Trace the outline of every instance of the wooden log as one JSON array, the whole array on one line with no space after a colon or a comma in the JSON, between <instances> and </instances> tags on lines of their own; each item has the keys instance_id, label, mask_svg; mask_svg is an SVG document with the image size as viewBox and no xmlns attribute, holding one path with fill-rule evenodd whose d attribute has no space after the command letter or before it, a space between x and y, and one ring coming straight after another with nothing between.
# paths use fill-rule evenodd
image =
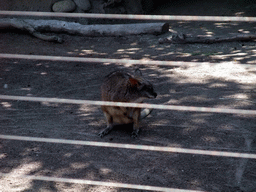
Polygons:
<instances>
[{"instance_id":1,"label":"wooden log","mask_svg":"<svg viewBox=\"0 0 256 192\"><path fill-rule=\"evenodd\" d=\"M40 39L47 41L51 41L61 43L63 42L62 38L57 37L59 36L46 35L42 34L39 32L35 30L35 28L24 20L13 18L15 19L11 19L7 18L8 19L0 19L0 30L18 30L27 32L32 35Z\"/></svg>"},{"instance_id":2,"label":"wooden log","mask_svg":"<svg viewBox=\"0 0 256 192\"><path fill-rule=\"evenodd\" d=\"M95 37L100 36L124 36L128 35L149 34L161 34L169 31L169 23L147 23L125 24L103 25L83 25L78 23L70 22L55 20L44 20L22 19L24 20L13 18L15 19L11 19L7 18L8 19L0 19L0 29L6 29L13 28L21 30L26 31L35 36L39 36L40 32L52 32L73 34L85 36ZM43 36L42 40L47 40L47 38ZM49 39L53 38L53 40L55 36L51 36Z\"/></svg>"},{"instance_id":3,"label":"wooden log","mask_svg":"<svg viewBox=\"0 0 256 192\"><path fill-rule=\"evenodd\" d=\"M124 36L128 35L147 34L161 34L169 31L169 24L167 23L147 23L125 24L102 25L83 25L78 23L61 21L57 20L28 20L27 18L26 22L33 26L37 31L58 32L65 32L71 34L76 34L86 36Z\"/></svg>"}]
</instances>

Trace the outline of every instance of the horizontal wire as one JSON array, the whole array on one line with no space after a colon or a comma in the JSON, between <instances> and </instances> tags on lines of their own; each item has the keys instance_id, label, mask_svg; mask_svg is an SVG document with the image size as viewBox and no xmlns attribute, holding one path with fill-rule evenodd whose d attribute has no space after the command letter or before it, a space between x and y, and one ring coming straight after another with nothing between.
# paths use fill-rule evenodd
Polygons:
<instances>
[{"instance_id":1,"label":"horizontal wire","mask_svg":"<svg viewBox=\"0 0 256 192\"><path fill-rule=\"evenodd\" d=\"M256 22L256 17L239 17L217 16L184 16L152 15L132 15L110 14L95 14L73 13L63 13L41 12L4 11L0 11L0 15L19 16L35 16L62 17L85 18L112 19L123 19L146 20L170 20L197 21L216 21L229 22L233 21L242 22ZM254 154L236 153L215 151L197 150L177 148L136 145L126 144L117 144L100 142L80 141L57 139L51 139L43 138L0 135L0 138L7 139L31 141L70 144L74 144L96 146L123 148L145 150L160 151L182 153L188 153L206 155L232 157L249 158L256 159L256 155ZM32 96L28 101L42 101L62 103L85 104L96 105L119 106L164 109L172 110L208 112L224 113L247 114L256 114L255 110L222 109L218 108L195 107L173 106L143 104L138 104L126 103L116 103L110 102L73 100L67 99L45 98L37 100L32 99ZM76 183L94 185L98 185L114 187L158 191L193 191L191 190L183 190L170 188L156 187L141 185L105 182L85 180L61 178L41 176L21 175L23 176L14 176L10 174L0 173L0 176L13 177L18 177L37 180L60 182ZM32 59L66 61L89 62L125 63L136 64L147 64L182 66L186 62L147 61L134 60L89 58L65 57L41 56L33 56L29 55L30 59ZM14 54L0 54L0 58L11 58L28 59L27 55L19 55L14 58ZM28 100L20 97L15 99L13 98L17 96L8 96L0 95L0 99ZM193 65L198 65L199 63L192 62Z\"/></svg>"},{"instance_id":2,"label":"horizontal wire","mask_svg":"<svg viewBox=\"0 0 256 192\"><path fill-rule=\"evenodd\" d=\"M92 58L74 57L56 56L36 55L13 54L10 54L0 53L0 58L13 59L21 59L40 60L47 60L56 61L75 62L79 62L98 63L111 63L130 64L137 64L146 65L150 64L159 65L167 65L180 66L184 65L184 62L161 61L138 60L122 59L118 59L98 58ZM199 62L197 63L191 62L191 64L200 64Z\"/></svg>"},{"instance_id":3,"label":"horizontal wire","mask_svg":"<svg viewBox=\"0 0 256 192\"><path fill-rule=\"evenodd\" d=\"M174 61L169 61L149 60L142 60L122 59L118 59L98 58L93 58L75 57L57 56L37 55L14 54L12 54L0 53L0 58L11 59L19 59L38 60L55 61L74 62L78 62L99 63L112 63L125 64L129 64L134 65L132 64L147 65L170 66L188 66L192 67L204 65L208 65L212 66L220 64L221 63L200 62L194 62ZM250 64L242 64L231 62L225 62L225 64L234 64L245 68L256 69L256 65Z\"/></svg>"},{"instance_id":4,"label":"horizontal wire","mask_svg":"<svg viewBox=\"0 0 256 192\"><path fill-rule=\"evenodd\" d=\"M256 17L247 17L225 16L190 16L168 15L143 15L121 14L108 14L86 13L65 13L47 12L43 12L23 11L0 11L0 15L17 16L28 16L49 17L59 17L80 18L85 18L106 19L115 19L144 20L148 20L169 21L175 20L186 21L213 21L232 22L256 22Z\"/></svg>"},{"instance_id":5,"label":"horizontal wire","mask_svg":"<svg viewBox=\"0 0 256 192\"><path fill-rule=\"evenodd\" d=\"M167 152L176 153L195 154L199 155L218 156L226 157L241 158L256 159L256 154L244 153L233 152L219 151L201 150L193 149L189 149L173 147L166 147L154 146L142 145L128 144L112 143L104 142L90 141L72 140L62 139L46 138L32 137L24 136L4 135L0 135L0 138L3 139L15 140L26 141L38 142L53 143L67 144L78 145L92 146L99 147L106 147L117 148L128 149L141 150L152 151Z\"/></svg>"},{"instance_id":6,"label":"horizontal wire","mask_svg":"<svg viewBox=\"0 0 256 192\"><path fill-rule=\"evenodd\" d=\"M189 106L167 105L156 104L138 103L114 102L110 101L99 101L85 100L65 99L55 98L39 97L23 96L1 95L0 94L0 99L9 100L27 101L38 102L62 103L69 104L83 104L87 105L108 106L128 107L139 108L148 108L165 110L186 111L195 112L212 113L216 113L235 114L252 115L256 115L256 110L233 109L222 108L200 107Z\"/></svg>"},{"instance_id":7,"label":"horizontal wire","mask_svg":"<svg viewBox=\"0 0 256 192\"><path fill-rule=\"evenodd\" d=\"M135 189L140 190L158 191L165 192L186 192L193 191L191 192L196 192L199 190L191 190L179 189L171 188L159 187L144 185L126 184L122 183L106 182L100 181L96 181L80 179L63 178L55 177L42 176L26 175L15 175L8 173L1 173L0 171L0 176L4 177L17 178L23 178L33 180L50 181L55 182L59 182L72 183L90 185L95 185L112 187L123 188Z\"/></svg>"}]
</instances>

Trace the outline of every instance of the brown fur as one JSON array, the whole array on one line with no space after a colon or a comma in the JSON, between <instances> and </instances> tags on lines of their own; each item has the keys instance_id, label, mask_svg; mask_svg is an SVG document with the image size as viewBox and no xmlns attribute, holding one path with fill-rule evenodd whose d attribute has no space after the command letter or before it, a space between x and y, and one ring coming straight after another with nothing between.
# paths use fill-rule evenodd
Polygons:
<instances>
[{"instance_id":1,"label":"brown fur","mask_svg":"<svg viewBox=\"0 0 256 192\"><path fill-rule=\"evenodd\" d=\"M147 81L143 79L141 73L139 69L137 69L134 75L130 75L130 74L118 71L113 72L106 76L103 83L101 87L101 96L103 101L127 102L142 103L144 99L151 98L155 98L157 94L155 93L151 84ZM98 134L102 137L107 134L112 129L114 125L119 124L126 124L133 123L133 131L132 136L135 137L138 135L139 129L139 121L141 113L141 108L116 107L106 106L102 106L103 112L107 121L107 128L106 128ZM152 111L148 110L148 114L145 113L142 115L146 116Z\"/></svg>"}]
</instances>

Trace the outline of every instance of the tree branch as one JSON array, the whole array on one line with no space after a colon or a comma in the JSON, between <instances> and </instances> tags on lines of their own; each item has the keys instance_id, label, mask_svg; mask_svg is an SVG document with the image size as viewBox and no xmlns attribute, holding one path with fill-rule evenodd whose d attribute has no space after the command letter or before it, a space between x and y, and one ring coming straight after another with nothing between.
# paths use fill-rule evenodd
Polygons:
<instances>
[{"instance_id":1,"label":"tree branch","mask_svg":"<svg viewBox=\"0 0 256 192\"><path fill-rule=\"evenodd\" d=\"M256 34L234 34L234 35L229 37L227 36L206 37L199 37L201 36L193 37L188 37L184 34L175 34L168 38L163 38L159 39L159 43L161 44L165 43L182 44L202 43L207 44L209 44L222 42L241 41L251 41L256 39Z\"/></svg>"}]
</instances>

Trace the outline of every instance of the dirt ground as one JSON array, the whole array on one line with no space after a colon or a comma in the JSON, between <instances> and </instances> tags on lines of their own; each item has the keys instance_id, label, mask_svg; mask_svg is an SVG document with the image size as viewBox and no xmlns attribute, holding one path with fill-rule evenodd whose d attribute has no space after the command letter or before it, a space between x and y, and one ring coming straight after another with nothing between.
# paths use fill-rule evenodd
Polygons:
<instances>
[{"instance_id":1,"label":"dirt ground","mask_svg":"<svg viewBox=\"0 0 256 192\"><path fill-rule=\"evenodd\" d=\"M57 34L65 39L63 44L42 41L26 34L14 33L0 33L0 52L18 54L110 58L122 58L147 60L211 62L213 65L206 64L192 67L148 66L140 66L145 77L153 83L158 96L155 100L148 101L149 103L192 106L218 107L256 110L256 67L256 42L235 42L212 44L158 44L158 38L170 36L172 31L193 35L228 35L239 32L245 33L256 31L255 23L219 22L188 22L172 21L170 25L170 33L158 36L144 35L121 37L86 37ZM0 173L21 174L91 180L192 190L213 191L256 191L256 160L236 158L201 155L112 148L9 140L1 139L0 144ZM256 153L256 121L255 116L159 110L154 110L150 116L141 121L141 131L139 137L135 139L131 138L131 127L118 127L102 139L96 134L106 126L103 115L99 107L95 106L0 100L0 134L75 140L174 147L248 153ZM58 62L34 60L0 59L0 94L26 96L95 100L100 100L100 87L103 77L112 71L119 69L132 72L133 66L110 63L96 63ZM218 15L232 15L255 16L256 4L243 5L219 1L199 1L183 4L179 1L158 8L153 14ZM11 191L34 192L77 191L100 192L147 191L140 190L58 182L52 182L1 177L0 184L0 191L7 192ZM241 176L241 182L236 181Z\"/></svg>"}]
</instances>

